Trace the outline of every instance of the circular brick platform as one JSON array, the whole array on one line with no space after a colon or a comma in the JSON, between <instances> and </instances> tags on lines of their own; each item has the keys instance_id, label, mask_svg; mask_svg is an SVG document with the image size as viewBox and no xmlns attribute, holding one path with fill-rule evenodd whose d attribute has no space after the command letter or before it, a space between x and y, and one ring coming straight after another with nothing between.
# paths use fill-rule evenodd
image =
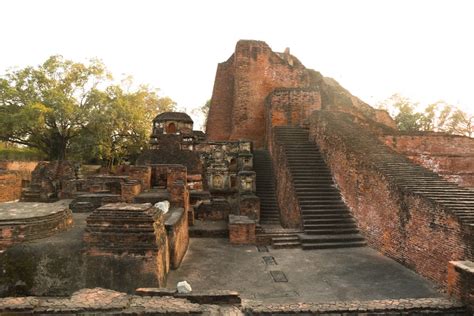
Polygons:
<instances>
[{"instance_id":1,"label":"circular brick platform","mask_svg":"<svg viewBox=\"0 0 474 316\"><path fill-rule=\"evenodd\" d=\"M46 237L51 236L57 233L66 230L73 225L72 213L67 206L70 201L63 200L53 203L32 203L28 202L0 203L0 250L4 249L9 246L14 244Z\"/></svg>"}]
</instances>

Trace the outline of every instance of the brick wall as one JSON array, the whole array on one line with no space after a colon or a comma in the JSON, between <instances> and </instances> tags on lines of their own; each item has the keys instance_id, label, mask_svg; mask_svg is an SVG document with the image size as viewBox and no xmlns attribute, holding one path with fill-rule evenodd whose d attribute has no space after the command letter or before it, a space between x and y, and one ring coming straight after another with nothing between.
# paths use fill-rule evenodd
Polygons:
<instances>
[{"instance_id":1,"label":"brick wall","mask_svg":"<svg viewBox=\"0 0 474 316\"><path fill-rule=\"evenodd\" d=\"M255 220L250 220L247 216L243 216L229 215L229 222L228 226L229 230L229 240L231 244L255 244L256 240L255 229L256 231L256 224Z\"/></svg>"},{"instance_id":2,"label":"brick wall","mask_svg":"<svg viewBox=\"0 0 474 316\"><path fill-rule=\"evenodd\" d=\"M173 269L178 269L187 251L189 243L188 220L188 212L185 212L183 208L179 208L170 210L166 217L165 225L167 232L169 244L170 252L170 267Z\"/></svg>"},{"instance_id":3,"label":"brick wall","mask_svg":"<svg viewBox=\"0 0 474 316\"><path fill-rule=\"evenodd\" d=\"M468 306L474 314L474 262L470 261L450 261L448 268L448 293L452 296L461 301Z\"/></svg>"},{"instance_id":4,"label":"brick wall","mask_svg":"<svg viewBox=\"0 0 474 316\"><path fill-rule=\"evenodd\" d=\"M36 167L38 163L37 161L0 161L0 169L3 169L13 171L18 171L22 178L22 180L29 181L31 181L31 174L32 172Z\"/></svg>"},{"instance_id":5,"label":"brick wall","mask_svg":"<svg viewBox=\"0 0 474 316\"><path fill-rule=\"evenodd\" d=\"M380 137L389 146L398 152L406 156L413 161L441 175L446 179L465 187L474 187L474 138L462 136L439 134L432 133L425 135L392 135Z\"/></svg>"},{"instance_id":6,"label":"brick wall","mask_svg":"<svg viewBox=\"0 0 474 316\"><path fill-rule=\"evenodd\" d=\"M280 213L280 220L283 227L288 228L300 228L301 224L300 210L298 200L292 184L292 180L291 173L287 167L287 163L284 148L273 142L272 146L272 151L271 153L276 182L276 195Z\"/></svg>"},{"instance_id":7,"label":"brick wall","mask_svg":"<svg viewBox=\"0 0 474 316\"><path fill-rule=\"evenodd\" d=\"M128 176L130 180L135 180L139 181L142 185L143 190L146 190L150 189L151 183L152 172L150 166L136 166L126 165L122 165L117 167L116 172L117 175L124 175Z\"/></svg>"},{"instance_id":8,"label":"brick wall","mask_svg":"<svg viewBox=\"0 0 474 316\"><path fill-rule=\"evenodd\" d=\"M210 140L229 140L248 139L254 141L255 146L262 147L265 133L264 126L264 102L269 93L278 87L299 87L304 82L309 82L304 66L296 60L291 64L281 56L273 52L266 43L259 41L250 41L242 40L237 43L233 56L224 64L219 65L216 76L216 81L213 93L206 131Z\"/></svg>"},{"instance_id":9,"label":"brick wall","mask_svg":"<svg viewBox=\"0 0 474 316\"><path fill-rule=\"evenodd\" d=\"M253 141L256 149L262 147L265 141L265 100L270 93L278 88L297 88L319 90L321 95L319 103L313 103L327 109L341 110L371 119L391 128L395 128L395 123L386 112L375 110L365 103L351 94L334 80L323 76L318 72L305 68L298 59L287 52L283 53L276 53L264 42L258 41L242 40L237 43L234 54L225 62L218 66L206 129L209 140L230 140L247 139Z\"/></svg>"},{"instance_id":10,"label":"brick wall","mask_svg":"<svg viewBox=\"0 0 474 316\"><path fill-rule=\"evenodd\" d=\"M0 202L12 201L20 199L21 195L22 187L22 177L19 171L4 171L0 170Z\"/></svg>"},{"instance_id":11,"label":"brick wall","mask_svg":"<svg viewBox=\"0 0 474 316\"><path fill-rule=\"evenodd\" d=\"M441 285L446 286L448 261L470 257L469 250L472 245L472 235L466 235L458 217L422 194L416 194L407 189L402 189L396 180L381 169L381 164L390 161L407 161L387 148L368 130L353 123L354 117L341 113L320 112L312 114L310 136L319 146L328 164L346 203L357 220L358 225L367 240L369 245Z\"/></svg>"},{"instance_id":12,"label":"brick wall","mask_svg":"<svg viewBox=\"0 0 474 316\"><path fill-rule=\"evenodd\" d=\"M232 122L232 118L230 114L232 110L234 91L234 54L227 61L219 64L217 68L214 87L212 95L211 104L208 115L208 123L206 127L206 133L211 136L211 140L228 140L231 132Z\"/></svg>"},{"instance_id":13,"label":"brick wall","mask_svg":"<svg viewBox=\"0 0 474 316\"><path fill-rule=\"evenodd\" d=\"M266 146L271 150L272 138L272 128L276 126L284 126L288 125L299 126L307 126L309 123L308 119L312 111L321 109L321 95L317 89L289 88L278 88L268 95L266 100L265 117L266 140L265 142Z\"/></svg>"}]
</instances>

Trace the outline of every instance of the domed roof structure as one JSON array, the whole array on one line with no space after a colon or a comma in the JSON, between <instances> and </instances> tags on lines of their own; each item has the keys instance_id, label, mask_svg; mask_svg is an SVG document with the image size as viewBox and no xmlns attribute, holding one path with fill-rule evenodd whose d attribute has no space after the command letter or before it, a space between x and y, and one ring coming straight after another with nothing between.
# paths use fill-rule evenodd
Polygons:
<instances>
[{"instance_id":1,"label":"domed roof structure","mask_svg":"<svg viewBox=\"0 0 474 316\"><path fill-rule=\"evenodd\" d=\"M174 121L178 121L188 123L193 123L193 121L189 115L183 112L165 112L160 114L159 114L154 118L153 122Z\"/></svg>"}]
</instances>

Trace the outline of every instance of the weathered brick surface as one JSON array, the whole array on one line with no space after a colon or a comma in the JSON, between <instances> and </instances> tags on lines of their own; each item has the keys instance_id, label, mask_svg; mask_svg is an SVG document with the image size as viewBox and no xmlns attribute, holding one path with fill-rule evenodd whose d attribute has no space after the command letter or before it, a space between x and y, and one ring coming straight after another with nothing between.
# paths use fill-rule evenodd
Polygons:
<instances>
[{"instance_id":1,"label":"weathered brick surface","mask_svg":"<svg viewBox=\"0 0 474 316\"><path fill-rule=\"evenodd\" d=\"M58 202L58 204L28 203L10 203L2 205L0 209L0 250L4 249L12 245L24 242L43 238L57 234L70 228L73 224L72 214L66 205Z\"/></svg>"},{"instance_id":2,"label":"weathered brick surface","mask_svg":"<svg viewBox=\"0 0 474 316\"><path fill-rule=\"evenodd\" d=\"M411 176L407 173L387 173L388 168L401 165L406 166L406 170L415 170L412 164L383 145L367 129L358 127L351 116L341 113L320 112L313 114L310 133L312 138L317 142L343 195L345 201L356 218L358 225L370 245L421 274L443 286L446 286L448 260L459 260L472 257L472 235L462 223L461 218L441 204L421 193L413 193L418 187L408 185L412 181L421 176L415 173ZM463 194L470 194L467 190Z\"/></svg>"},{"instance_id":3,"label":"weathered brick surface","mask_svg":"<svg viewBox=\"0 0 474 316\"><path fill-rule=\"evenodd\" d=\"M152 170L150 166L136 166L126 165L122 165L118 167L117 166L116 175L123 175L128 176L130 180L136 180L140 182L144 191L150 189L151 183Z\"/></svg>"},{"instance_id":4,"label":"weathered brick surface","mask_svg":"<svg viewBox=\"0 0 474 316\"><path fill-rule=\"evenodd\" d=\"M3 202L17 200L21 197L22 185L22 179L21 174L15 171L4 171L0 170L0 202Z\"/></svg>"},{"instance_id":5,"label":"weathered brick surface","mask_svg":"<svg viewBox=\"0 0 474 316\"><path fill-rule=\"evenodd\" d=\"M38 163L38 161L0 161L0 169L3 169L11 171L16 171L20 173L23 181L31 181L31 175L33 171L36 167Z\"/></svg>"},{"instance_id":6,"label":"weathered brick surface","mask_svg":"<svg viewBox=\"0 0 474 316\"><path fill-rule=\"evenodd\" d=\"M128 202L129 203L133 202L134 198L139 195L142 191L142 184L140 181L134 180L133 181L129 181L124 183L121 183L121 195L124 202Z\"/></svg>"},{"instance_id":7,"label":"weathered brick surface","mask_svg":"<svg viewBox=\"0 0 474 316\"><path fill-rule=\"evenodd\" d=\"M229 218L229 222L228 226L229 230L229 239L231 244L256 244L256 236L255 234L256 224L255 220L250 219L246 216L242 216L230 215Z\"/></svg>"},{"instance_id":8,"label":"weathered brick surface","mask_svg":"<svg viewBox=\"0 0 474 316\"><path fill-rule=\"evenodd\" d=\"M446 179L465 187L474 187L474 138L462 136L429 133L425 135L393 135L380 137L389 146L398 152L406 156L413 161L441 175Z\"/></svg>"},{"instance_id":9,"label":"weathered brick surface","mask_svg":"<svg viewBox=\"0 0 474 316\"><path fill-rule=\"evenodd\" d=\"M169 244L170 252L170 267L173 269L177 269L180 265L185 254L188 248L189 243L188 220L188 212L185 212L183 208L179 208L170 210L168 214L166 214L165 227L166 227Z\"/></svg>"},{"instance_id":10,"label":"weathered brick surface","mask_svg":"<svg viewBox=\"0 0 474 316\"><path fill-rule=\"evenodd\" d=\"M206 129L206 133L211 136L212 140L220 141L224 140L228 140L231 132L232 118L230 114L232 110L234 91L234 67L233 56L228 61L218 64L212 96L210 109L208 115L208 123L210 120L213 124L207 124Z\"/></svg>"},{"instance_id":11,"label":"weathered brick surface","mask_svg":"<svg viewBox=\"0 0 474 316\"><path fill-rule=\"evenodd\" d=\"M239 215L247 216L248 217L258 222L260 218L260 198L253 194L244 194L246 195L241 195L239 199Z\"/></svg>"},{"instance_id":12,"label":"weathered brick surface","mask_svg":"<svg viewBox=\"0 0 474 316\"><path fill-rule=\"evenodd\" d=\"M450 261L448 267L448 293L452 296L466 304L474 314L474 263L471 261Z\"/></svg>"},{"instance_id":13,"label":"weathered brick surface","mask_svg":"<svg viewBox=\"0 0 474 316\"><path fill-rule=\"evenodd\" d=\"M266 100L265 118L266 132L266 145L271 151L272 135L272 128L276 126L296 125L297 126L308 126L309 122L308 119L312 111L321 109L321 96L318 89L290 88L278 88L269 94Z\"/></svg>"},{"instance_id":14,"label":"weathered brick surface","mask_svg":"<svg viewBox=\"0 0 474 316\"><path fill-rule=\"evenodd\" d=\"M285 152L282 146L272 142L272 158L274 165L276 184L276 195L280 213L280 220L283 227L288 228L301 228L301 217L299 203L293 186L293 182L290 170L286 167L287 163Z\"/></svg>"},{"instance_id":15,"label":"weathered brick surface","mask_svg":"<svg viewBox=\"0 0 474 316\"><path fill-rule=\"evenodd\" d=\"M268 95L277 88L299 88L320 91L320 101L314 100L306 103L310 99L302 100L306 98L301 94L297 97L289 98L288 101L294 100L305 107L319 107L352 113L361 117L368 118L393 128L396 126L386 112L375 110L362 101L353 96L333 79L324 77L320 73L304 67L299 60L288 52L275 54L265 42L258 41L242 40L237 43L234 54L225 62L218 66L206 129L209 140L228 140L247 139L253 141L256 148L263 147L265 139L265 101ZM279 112L272 120L277 121L283 118L283 112ZM292 110L290 117L298 118L298 111Z\"/></svg>"},{"instance_id":16,"label":"weathered brick surface","mask_svg":"<svg viewBox=\"0 0 474 316\"><path fill-rule=\"evenodd\" d=\"M179 295L172 291L164 289L137 289L137 296L100 288L83 289L74 293L71 297L12 297L0 298L0 312L4 313L51 314L117 314L190 315L287 315L292 314L340 316L359 315L468 315L466 309L459 303L443 298L432 298L362 301L334 301L319 303L298 303L286 304L278 303L270 304L257 301L244 301L240 307L240 298L236 292L217 291Z\"/></svg>"},{"instance_id":17,"label":"weathered brick surface","mask_svg":"<svg viewBox=\"0 0 474 316\"><path fill-rule=\"evenodd\" d=\"M99 261L89 266L103 266L107 264L118 267L130 260L140 267L137 271L125 271L133 276L133 273L147 273L155 276L157 284L161 286L166 285L166 279L169 269L169 248L163 213L149 204L138 204L115 203L102 206L93 212L87 219L87 226L83 238L86 245L86 253L90 260ZM102 273L98 270L90 273ZM108 278L105 282L111 282Z\"/></svg>"},{"instance_id":18,"label":"weathered brick surface","mask_svg":"<svg viewBox=\"0 0 474 316\"><path fill-rule=\"evenodd\" d=\"M203 220L209 220L213 221L218 220L227 220L229 215L231 212L231 207L228 201L220 198L217 198L210 201L206 201L202 203L195 209L195 213L196 219Z\"/></svg>"}]
</instances>

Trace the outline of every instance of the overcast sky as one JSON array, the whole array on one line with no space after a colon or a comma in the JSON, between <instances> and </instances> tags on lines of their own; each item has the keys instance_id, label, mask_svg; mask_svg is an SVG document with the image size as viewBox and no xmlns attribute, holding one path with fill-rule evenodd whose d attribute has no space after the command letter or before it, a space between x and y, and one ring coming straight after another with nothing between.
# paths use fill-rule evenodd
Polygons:
<instances>
[{"instance_id":1,"label":"overcast sky","mask_svg":"<svg viewBox=\"0 0 474 316\"><path fill-rule=\"evenodd\" d=\"M414 1L360 1L294 1L261 0L217 1L87 0L1 0L0 5L0 73L13 66L38 65L53 54L60 54L69 59L83 62L92 57L99 57L118 79L123 74L132 75L137 83L146 83L161 89L161 93L177 101L180 108L189 110L201 106L211 95L217 63L225 61L232 53L239 39L265 40L275 51L282 51L287 47L305 66L337 80L352 93L372 105L398 92L424 104L442 99L474 113L474 1Z\"/></svg>"}]
</instances>

